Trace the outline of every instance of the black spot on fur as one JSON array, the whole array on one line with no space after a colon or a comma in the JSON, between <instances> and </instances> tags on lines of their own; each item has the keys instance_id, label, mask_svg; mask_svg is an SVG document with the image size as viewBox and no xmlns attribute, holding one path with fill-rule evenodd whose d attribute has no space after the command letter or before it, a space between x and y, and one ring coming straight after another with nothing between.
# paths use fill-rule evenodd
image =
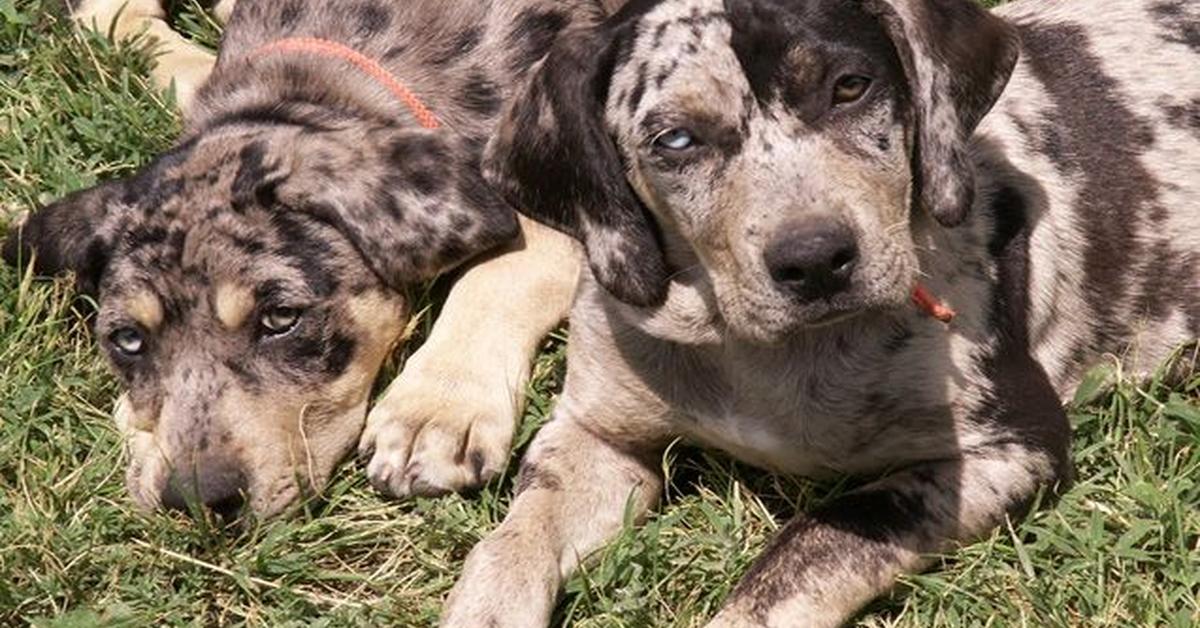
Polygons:
<instances>
[{"instance_id":1,"label":"black spot on fur","mask_svg":"<svg viewBox=\"0 0 1200 628\"><path fill-rule=\"evenodd\" d=\"M471 228L473 222L469 216L464 214L456 214L451 220L451 227L457 232L465 232Z\"/></svg>"},{"instance_id":2,"label":"black spot on fur","mask_svg":"<svg viewBox=\"0 0 1200 628\"><path fill-rule=\"evenodd\" d=\"M1160 36L1164 41L1188 46L1193 52L1200 53L1200 11L1196 11L1194 2L1182 0L1169 0L1152 5L1150 11L1155 20L1163 30Z\"/></svg>"},{"instance_id":3,"label":"black spot on fur","mask_svg":"<svg viewBox=\"0 0 1200 628\"><path fill-rule=\"evenodd\" d=\"M343 374L355 355L356 341L349 337L336 333L329 341L323 360L323 371L330 376L338 376Z\"/></svg>"},{"instance_id":4,"label":"black spot on fur","mask_svg":"<svg viewBox=\"0 0 1200 628\"><path fill-rule=\"evenodd\" d=\"M537 465L536 463L526 461L521 467L515 493L518 495L527 491L535 490L558 491L562 489L562 482L558 475Z\"/></svg>"},{"instance_id":5,"label":"black spot on fur","mask_svg":"<svg viewBox=\"0 0 1200 628\"><path fill-rule=\"evenodd\" d=\"M673 74L678 68L680 63L679 59L672 59L670 63L660 68L655 77L655 86L660 89L662 88L665 83Z\"/></svg>"},{"instance_id":6,"label":"black spot on fur","mask_svg":"<svg viewBox=\"0 0 1200 628\"><path fill-rule=\"evenodd\" d=\"M635 82L630 92L629 100L627 104L629 112L631 115L636 113L641 102L645 94L647 86L647 64L642 62L637 69Z\"/></svg>"},{"instance_id":7,"label":"black spot on fur","mask_svg":"<svg viewBox=\"0 0 1200 628\"><path fill-rule=\"evenodd\" d=\"M256 256L262 253L266 248L265 243L259 239L238 234L229 234L225 234L236 247L247 255Z\"/></svg>"},{"instance_id":8,"label":"black spot on fur","mask_svg":"<svg viewBox=\"0 0 1200 628\"><path fill-rule=\"evenodd\" d=\"M297 25L301 18L303 18L306 12L306 5L300 0L287 0L281 5L278 16L278 23L280 31L292 31Z\"/></svg>"},{"instance_id":9,"label":"black spot on fur","mask_svg":"<svg viewBox=\"0 0 1200 628\"><path fill-rule=\"evenodd\" d=\"M1168 122L1179 129L1187 130L1200 137L1200 98L1192 98L1191 100L1180 104L1168 102L1163 102L1159 104L1166 116Z\"/></svg>"},{"instance_id":10,"label":"black spot on fur","mask_svg":"<svg viewBox=\"0 0 1200 628\"><path fill-rule=\"evenodd\" d=\"M382 58L386 61L391 61L396 59L405 54L409 48L407 44L402 43L391 46L384 54Z\"/></svg>"},{"instance_id":11,"label":"black spot on fur","mask_svg":"<svg viewBox=\"0 0 1200 628\"><path fill-rule=\"evenodd\" d=\"M397 222L402 222L406 219L407 211L395 193L407 189L411 182L399 177L393 177L372 192L372 204L379 211L383 212Z\"/></svg>"},{"instance_id":12,"label":"black spot on fur","mask_svg":"<svg viewBox=\"0 0 1200 628\"><path fill-rule=\"evenodd\" d=\"M446 178L453 176L450 154L445 144L434 137L426 135L404 136L391 144L388 159L395 169L397 177L396 183L412 189L420 194L428 196L436 194L446 187ZM390 190L383 190L384 193L390 194Z\"/></svg>"},{"instance_id":13,"label":"black spot on fur","mask_svg":"<svg viewBox=\"0 0 1200 628\"><path fill-rule=\"evenodd\" d=\"M356 31L359 36L368 37L381 33L390 25L392 18L391 11L384 5L374 2L364 2L356 7L353 12L356 23Z\"/></svg>"},{"instance_id":14,"label":"black spot on fur","mask_svg":"<svg viewBox=\"0 0 1200 628\"><path fill-rule=\"evenodd\" d=\"M168 233L167 229L163 226L159 225L153 225L139 224L126 231L124 235L123 240L126 252L132 252L146 247L150 247L163 244L167 241Z\"/></svg>"},{"instance_id":15,"label":"black spot on fur","mask_svg":"<svg viewBox=\"0 0 1200 628\"><path fill-rule=\"evenodd\" d=\"M924 498L925 489L937 489L937 480L932 476L925 476L923 482L926 486L915 487L909 491L874 489L854 491L839 498L829 505L813 512L810 517L816 521L844 532L848 532L859 538L883 543L910 533L916 529L926 525L932 515ZM947 487L944 492L952 490Z\"/></svg>"},{"instance_id":16,"label":"black spot on fur","mask_svg":"<svg viewBox=\"0 0 1200 628\"><path fill-rule=\"evenodd\" d=\"M561 30L569 24L570 20L568 15L560 10L529 8L521 12L516 19L513 29L506 38L505 45L512 53L509 63L510 70L517 74L522 74L545 55Z\"/></svg>"},{"instance_id":17,"label":"black spot on fur","mask_svg":"<svg viewBox=\"0 0 1200 628\"><path fill-rule=\"evenodd\" d=\"M249 390L257 390L261 387L262 381L258 373L248 366L245 360L241 358L224 360L223 364L228 371L233 374L240 384Z\"/></svg>"},{"instance_id":18,"label":"black spot on fur","mask_svg":"<svg viewBox=\"0 0 1200 628\"><path fill-rule=\"evenodd\" d=\"M472 208L480 213L471 221L477 225L482 225L483 231L492 231L503 232L508 230L508 222L513 221L512 237L516 237L517 233L512 209L500 199L485 181L474 170L466 173L461 173L456 183L456 189L465 206ZM461 228L458 233L466 233Z\"/></svg>"},{"instance_id":19,"label":"black spot on fur","mask_svg":"<svg viewBox=\"0 0 1200 628\"><path fill-rule=\"evenodd\" d=\"M272 216L271 223L279 242L274 252L282 257L288 265L300 271L304 278L307 286L314 296L327 297L337 289L339 283L335 275L327 265L333 251L323 234L315 233L310 225L301 218L282 210Z\"/></svg>"},{"instance_id":20,"label":"black spot on fur","mask_svg":"<svg viewBox=\"0 0 1200 628\"><path fill-rule=\"evenodd\" d=\"M1056 122L1051 116L1042 115L1038 117L1037 123L1033 123L1015 116L1011 116L1013 123L1025 139L1025 143L1031 148L1039 153L1045 155L1061 172L1072 166L1065 151L1063 135Z\"/></svg>"},{"instance_id":21,"label":"black spot on fur","mask_svg":"<svg viewBox=\"0 0 1200 628\"><path fill-rule=\"evenodd\" d=\"M1151 250L1143 272L1139 273L1142 279L1135 308L1138 314L1147 316L1156 321L1162 321L1171 315L1176 305L1180 306L1189 320L1192 333L1200 333L1196 323L1200 318L1200 294L1186 287L1200 285L1200 254L1193 251L1180 251L1175 249L1170 240L1161 240Z\"/></svg>"},{"instance_id":22,"label":"black spot on fur","mask_svg":"<svg viewBox=\"0 0 1200 628\"><path fill-rule=\"evenodd\" d=\"M482 481L485 462L485 458L483 452L478 449L472 449L467 457L469 461L476 481Z\"/></svg>"},{"instance_id":23,"label":"black spot on fur","mask_svg":"<svg viewBox=\"0 0 1200 628\"><path fill-rule=\"evenodd\" d=\"M266 166L266 144L262 142L252 142L241 149L238 155L238 174L234 175L233 186L233 199L234 209L240 211L245 210L248 204L254 202L266 205L272 204L270 199L264 197L268 191L265 186L269 178L269 172Z\"/></svg>"},{"instance_id":24,"label":"black spot on fur","mask_svg":"<svg viewBox=\"0 0 1200 628\"><path fill-rule=\"evenodd\" d=\"M477 48L482 39L483 31L477 26L466 29L453 38L444 49L438 52L431 58L430 63L436 66L447 66L465 57Z\"/></svg>"},{"instance_id":25,"label":"black spot on fur","mask_svg":"<svg viewBox=\"0 0 1200 628\"><path fill-rule=\"evenodd\" d=\"M498 112L502 104L499 87L494 81L490 80L482 70L476 69L470 72L460 92L459 97L463 105L470 111L481 116L490 118Z\"/></svg>"}]
</instances>

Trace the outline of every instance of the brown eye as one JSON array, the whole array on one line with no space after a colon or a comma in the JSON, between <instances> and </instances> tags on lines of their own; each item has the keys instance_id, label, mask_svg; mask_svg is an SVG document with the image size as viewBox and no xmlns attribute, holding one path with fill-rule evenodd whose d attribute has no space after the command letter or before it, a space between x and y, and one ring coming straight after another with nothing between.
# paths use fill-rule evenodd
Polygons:
<instances>
[{"instance_id":1,"label":"brown eye","mask_svg":"<svg viewBox=\"0 0 1200 628\"><path fill-rule=\"evenodd\" d=\"M263 329L266 334L272 336L280 336L286 334L296 327L301 317L301 311L295 308L283 307L275 307L265 312L262 316L260 322Z\"/></svg>"},{"instance_id":2,"label":"brown eye","mask_svg":"<svg viewBox=\"0 0 1200 628\"><path fill-rule=\"evenodd\" d=\"M852 75L840 77L835 86L833 98L833 104L838 105L850 103L857 101L865 94L871 83L870 79L862 76Z\"/></svg>"}]
</instances>

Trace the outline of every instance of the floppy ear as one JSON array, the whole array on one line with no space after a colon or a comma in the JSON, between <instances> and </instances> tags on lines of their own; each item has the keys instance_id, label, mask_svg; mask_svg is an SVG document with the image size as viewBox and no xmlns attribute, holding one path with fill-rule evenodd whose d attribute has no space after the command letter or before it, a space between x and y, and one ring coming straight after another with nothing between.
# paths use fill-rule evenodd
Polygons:
<instances>
[{"instance_id":1,"label":"floppy ear","mask_svg":"<svg viewBox=\"0 0 1200 628\"><path fill-rule=\"evenodd\" d=\"M499 130L485 151L484 175L520 212L582 240L594 277L620 301L640 306L656 305L664 301L669 277L661 246L649 214L628 183L619 153L603 121L608 86L614 67L621 26L605 25L593 30L568 32L560 36L541 66L512 101Z\"/></svg>"},{"instance_id":2,"label":"floppy ear","mask_svg":"<svg viewBox=\"0 0 1200 628\"><path fill-rule=\"evenodd\" d=\"M968 155L968 142L977 125L999 98L1011 75L1019 56L1019 39L1013 26L981 8L973 0L868 0L866 6L878 14L896 48L909 84L915 125L914 174L914 199L945 226L955 226L966 218L974 199L974 171Z\"/></svg>"},{"instance_id":3,"label":"floppy ear","mask_svg":"<svg viewBox=\"0 0 1200 628\"><path fill-rule=\"evenodd\" d=\"M253 195L261 202L267 197L292 211L307 213L335 227L348 238L383 282L396 289L428 280L520 235L515 212L484 183L479 164L482 142L472 142L444 132L394 127L301 133L287 149L283 160L259 157L260 171L247 173L234 183L234 199ZM243 157L243 164L256 161Z\"/></svg>"},{"instance_id":4,"label":"floppy ear","mask_svg":"<svg viewBox=\"0 0 1200 628\"><path fill-rule=\"evenodd\" d=\"M25 264L35 259L35 271L43 275L53 275L67 271L74 271L79 290L86 294L95 295L117 237L120 218L129 209L123 198L126 182L121 180L104 183L69 195L31 214L23 224L19 224L8 234L3 247L3 259L11 265Z\"/></svg>"}]
</instances>

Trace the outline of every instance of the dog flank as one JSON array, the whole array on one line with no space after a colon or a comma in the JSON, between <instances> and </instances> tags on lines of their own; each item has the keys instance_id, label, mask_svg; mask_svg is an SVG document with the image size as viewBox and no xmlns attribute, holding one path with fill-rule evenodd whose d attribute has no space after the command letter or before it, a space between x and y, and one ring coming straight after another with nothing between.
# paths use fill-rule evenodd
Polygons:
<instances>
[{"instance_id":1,"label":"dog flank","mask_svg":"<svg viewBox=\"0 0 1200 628\"><path fill-rule=\"evenodd\" d=\"M1062 405L1085 369L1106 354L1125 355L1141 374L1183 343L1194 340L1197 235L1195 170L1200 138L1175 123L1162 105L1197 97L1196 54L1181 40L1162 50L1162 2L1143 0L1096 12L1081 2L1016 2L990 15L966 0L899 0L862 3L685 1L633 3L603 26L565 39L550 53L606 62L545 64L509 108L508 123L484 158L488 176L530 215L568 230L584 241L590 262L573 311L566 383L552 420L533 441L524 467L532 478L553 471L556 491L527 480L498 529L471 552L443 619L445 625L546 625L556 589L579 563L655 503L661 478L652 461L677 437L719 448L758 467L814 477L853 476L856 487L784 526L709 626L838 626L905 574L925 569L936 555L985 535L1071 481L1070 430ZM610 276L614 249L622 266L661 256L671 270L652 306ZM631 191L644 213L619 209L594 219L587 203L544 202L598 182L610 197ZM910 301L917 282L958 314L949 325L922 314ZM595 85L603 106L569 101L542 86L580 84ZM583 162L571 172L548 183L533 176L544 161L566 155ZM621 159L606 160L603 147L566 151L605 135ZM601 231L590 226L615 215L646 218ZM1155 277L1176 280L1174 292Z\"/></svg>"}]
</instances>

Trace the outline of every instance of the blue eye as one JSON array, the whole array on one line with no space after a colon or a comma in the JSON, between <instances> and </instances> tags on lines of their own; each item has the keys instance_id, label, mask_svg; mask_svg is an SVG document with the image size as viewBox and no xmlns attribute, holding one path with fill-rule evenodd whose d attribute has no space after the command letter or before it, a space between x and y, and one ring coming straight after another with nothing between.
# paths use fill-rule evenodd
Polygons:
<instances>
[{"instance_id":1,"label":"blue eye","mask_svg":"<svg viewBox=\"0 0 1200 628\"><path fill-rule=\"evenodd\" d=\"M109 340L114 347L122 354L130 357L140 355L144 348L144 339L140 331L134 328L122 328L116 330L109 336Z\"/></svg>"},{"instance_id":2,"label":"blue eye","mask_svg":"<svg viewBox=\"0 0 1200 628\"><path fill-rule=\"evenodd\" d=\"M683 128L675 128L663 132L656 136L654 140L655 147L676 151L681 151L693 147L696 143L695 139L690 130Z\"/></svg>"}]
</instances>

